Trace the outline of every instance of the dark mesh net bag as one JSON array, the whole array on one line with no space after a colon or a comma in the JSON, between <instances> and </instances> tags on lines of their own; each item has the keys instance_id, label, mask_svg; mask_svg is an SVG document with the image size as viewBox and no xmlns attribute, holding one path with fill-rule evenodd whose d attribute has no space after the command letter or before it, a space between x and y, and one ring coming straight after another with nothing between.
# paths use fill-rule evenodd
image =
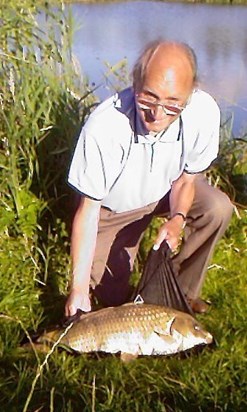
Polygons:
<instances>
[{"instance_id":1,"label":"dark mesh net bag","mask_svg":"<svg viewBox=\"0 0 247 412\"><path fill-rule=\"evenodd\" d=\"M171 251L166 242L164 241L158 250L151 249L148 255L141 278L133 296L134 301L139 295L146 303L162 305L176 309L193 315L193 312L188 303L181 289L178 284L173 268L171 257Z\"/></svg>"}]
</instances>

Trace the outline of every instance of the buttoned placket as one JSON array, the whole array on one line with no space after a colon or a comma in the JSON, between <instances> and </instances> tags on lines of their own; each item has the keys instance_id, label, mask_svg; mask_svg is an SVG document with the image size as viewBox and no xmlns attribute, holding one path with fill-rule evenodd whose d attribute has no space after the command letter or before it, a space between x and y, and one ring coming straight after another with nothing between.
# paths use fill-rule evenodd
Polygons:
<instances>
[{"instance_id":1,"label":"buttoned placket","mask_svg":"<svg viewBox=\"0 0 247 412\"><path fill-rule=\"evenodd\" d=\"M152 136L152 134L146 135L141 134L141 135L134 132L133 136L134 138L134 143L137 144L145 144L150 146L150 153L151 151L150 160L150 167L149 169L151 174L153 168L154 160L155 145L161 140L163 136L166 132L166 130L161 132L157 133L156 137ZM181 141L182 147L180 161L180 166L183 161L184 153L184 142L183 123L181 115L179 118L179 127L178 136L176 140L177 141ZM143 140L143 142L140 142L140 136Z\"/></svg>"}]
</instances>

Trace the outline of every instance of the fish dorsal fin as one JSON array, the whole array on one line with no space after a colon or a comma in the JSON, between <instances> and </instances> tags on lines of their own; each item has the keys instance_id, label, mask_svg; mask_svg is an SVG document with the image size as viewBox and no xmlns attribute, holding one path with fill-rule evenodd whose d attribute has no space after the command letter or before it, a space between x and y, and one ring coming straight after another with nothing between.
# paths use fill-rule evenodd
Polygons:
<instances>
[{"instance_id":1,"label":"fish dorsal fin","mask_svg":"<svg viewBox=\"0 0 247 412\"><path fill-rule=\"evenodd\" d=\"M138 294L135 299L134 302L134 304L143 304L144 302L144 301L141 295L139 294Z\"/></svg>"},{"instance_id":2,"label":"fish dorsal fin","mask_svg":"<svg viewBox=\"0 0 247 412\"><path fill-rule=\"evenodd\" d=\"M171 335L171 327L174 321L175 317L173 317L166 323L165 327L159 326L155 326L154 331L156 333L159 335Z\"/></svg>"}]
</instances>

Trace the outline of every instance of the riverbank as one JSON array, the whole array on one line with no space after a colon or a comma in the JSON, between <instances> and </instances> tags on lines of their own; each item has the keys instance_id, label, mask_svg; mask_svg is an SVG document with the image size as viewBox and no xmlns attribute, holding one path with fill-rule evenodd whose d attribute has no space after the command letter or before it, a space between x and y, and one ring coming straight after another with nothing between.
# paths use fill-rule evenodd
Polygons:
<instances>
[{"instance_id":1,"label":"riverbank","mask_svg":"<svg viewBox=\"0 0 247 412\"><path fill-rule=\"evenodd\" d=\"M38 31L35 17L37 10L34 0L9 0L1 11L1 49L0 70L1 74L0 103L0 328L0 412L33 411L60 412L110 412L114 411L171 412L246 411L246 330L247 238L246 234L247 210L237 203L246 204L246 198L241 198L243 191L233 184L232 177L246 174L245 142L230 140L231 132L226 125L221 127L222 145L218 163L209 173L210 181L229 194L236 205L236 212L224 237L218 244L207 274L203 297L212 301L211 310L199 319L215 338L215 347L181 356L161 358L150 356L140 358L129 364L123 364L117 356L79 355L54 347L46 354L34 347L28 351L20 344L38 331L59 323L63 317L70 276L69 235L73 211L71 191L66 182L67 172L75 141L87 115L94 105L94 97L79 77L71 54L72 24L64 20L64 11L62 7L47 13L42 33ZM136 272L141 272L155 235L155 225L145 234L136 266ZM47 39L42 35L49 32Z\"/></svg>"}]
</instances>

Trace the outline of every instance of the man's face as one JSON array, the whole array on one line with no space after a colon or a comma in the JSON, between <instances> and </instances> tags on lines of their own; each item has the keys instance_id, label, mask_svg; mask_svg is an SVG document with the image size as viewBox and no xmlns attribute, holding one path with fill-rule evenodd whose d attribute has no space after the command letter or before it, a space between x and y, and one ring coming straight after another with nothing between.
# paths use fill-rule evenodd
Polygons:
<instances>
[{"instance_id":1,"label":"man's face","mask_svg":"<svg viewBox=\"0 0 247 412\"><path fill-rule=\"evenodd\" d=\"M188 101L193 89L193 78L191 69L187 61L174 54L165 58L156 59L157 57L149 64L143 84L140 90L136 94L136 104L141 119L147 131L159 132L167 128L178 118Z\"/></svg>"}]
</instances>

